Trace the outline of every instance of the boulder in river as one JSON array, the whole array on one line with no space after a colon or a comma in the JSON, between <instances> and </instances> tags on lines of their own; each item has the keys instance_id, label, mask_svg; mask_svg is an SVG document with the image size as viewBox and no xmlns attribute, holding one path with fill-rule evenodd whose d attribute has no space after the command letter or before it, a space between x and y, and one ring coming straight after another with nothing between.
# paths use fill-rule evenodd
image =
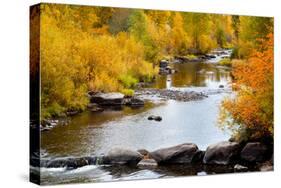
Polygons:
<instances>
[{"instance_id":1,"label":"boulder in river","mask_svg":"<svg viewBox=\"0 0 281 188\"><path fill-rule=\"evenodd\" d=\"M103 157L103 163L106 164L119 164L132 165L134 166L138 164L138 163L143 157L139 152L130 150L128 149L118 148L114 148L108 152L108 154Z\"/></svg>"},{"instance_id":2,"label":"boulder in river","mask_svg":"<svg viewBox=\"0 0 281 188\"><path fill-rule=\"evenodd\" d=\"M113 93L98 93L90 96L90 99L91 103L96 103L103 106L108 106L121 105L123 104L124 94L116 92L111 92Z\"/></svg>"},{"instance_id":3,"label":"boulder in river","mask_svg":"<svg viewBox=\"0 0 281 188\"><path fill-rule=\"evenodd\" d=\"M162 117L160 116L151 115L148 117L148 121L149 120L161 121L162 119Z\"/></svg>"},{"instance_id":4,"label":"boulder in river","mask_svg":"<svg viewBox=\"0 0 281 188\"><path fill-rule=\"evenodd\" d=\"M265 160L266 159L267 147L263 144L259 142L250 142L249 144L248 142L242 150L240 156L241 154L241 159L248 162L252 163L257 162L261 162Z\"/></svg>"},{"instance_id":5,"label":"boulder in river","mask_svg":"<svg viewBox=\"0 0 281 188\"><path fill-rule=\"evenodd\" d=\"M204 164L212 164L227 165L232 163L235 162L239 155L240 146L239 145L237 142L232 142L224 141L208 146L203 159Z\"/></svg>"},{"instance_id":6,"label":"boulder in river","mask_svg":"<svg viewBox=\"0 0 281 188\"><path fill-rule=\"evenodd\" d=\"M191 164L191 163L199 161L202 156L201 153L202 153L195 144L189 143L186 143L167 148L159 149L150 153L151 157L159 164Z\"/></svg>"}]
</instances>

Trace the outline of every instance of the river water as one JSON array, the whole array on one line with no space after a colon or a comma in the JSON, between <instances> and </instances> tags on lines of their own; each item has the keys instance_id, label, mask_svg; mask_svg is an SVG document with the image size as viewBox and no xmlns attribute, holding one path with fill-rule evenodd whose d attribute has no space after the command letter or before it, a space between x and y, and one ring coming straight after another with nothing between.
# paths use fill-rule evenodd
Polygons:
<instances>
[{"instance_id":1,"label":"river water","mask_svg":"<svg viewBox=\"0 0 281 188\"><path fill-rule=\"evenodd\" d=\"M117 110L111 109L100 113L86 112L73 117L68 125L62 126L58 126L47 132L42 132L41 137L41 148L46 157L50 158L72 156L86 156L103 154L115 147L121 147L135 150L140 149L146 149L150 151L179 144L191 142L197 144L202 151L209 145L229 138L229 134L218 128L217 123L219 112L219 106L222 100L230 94L229 84L231 80L229 68L217 66L211 62L203 62L197 63L172 64L171 66L178 71L176 74L158 76L155 83L152 87L161 88L188 90L204 92L208 94L208 97L202 100L186 102L182 102L170 100L158 100L147 102L143 108L134 108L126 107ZM158 167L154 169L144 169L124 167L99 166L93 165L71 170L67 170L63 168L48 169L44 168L41 169L41 178L42 184L74 183L83 182L96 182L122 180L145 179L191 175L203 175L216 172L216 173L233 171L227 167L217 167L214 169L207 169L203 167L182 166ZM150 121L146 118L150 115L159 115L164 119L160 122ZM218 88L221 84L225 88Z\"/></svg>"}]
</instances>

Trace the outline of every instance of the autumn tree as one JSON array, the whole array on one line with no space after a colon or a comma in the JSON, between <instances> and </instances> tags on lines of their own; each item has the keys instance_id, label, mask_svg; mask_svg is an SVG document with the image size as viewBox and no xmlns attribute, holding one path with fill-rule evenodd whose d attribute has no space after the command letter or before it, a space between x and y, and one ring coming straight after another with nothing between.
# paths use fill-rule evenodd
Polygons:
<instances>
[{"instance_id":1,"label":"autumn tree","mask_svg":"<svg viewBox=\"0 0 281 188\"><path fill-rule=\"evenodd\" d=\"M273 19L268 17L258 17L242 16L244 17L240 17L239 37L238 46L238 52L237 56L240 58L246 58L254 52L254 50L260 47L260 44L258 39L262 38L266 38L273 26Z\"/></svg>"},{"instance_id":2,"label":"autumn tree","mask_svg":"<svg viewBox=\"0 0 281 188\"><path fill-rule=\"evenodd\" d=\"M211 25L212 27L212 23L210 15L206 14L196 13L183 13L184 17L185 29L191 39L191 47L190 52L197 53L205 53L215 47L215 45L214 41L211 36L212 30Z\"/></svg>"},{"instance_id":3,"label":"autumn tree","mask_svg":"<svg viewBox=\"0 0 281 188\"><path fill-rule=\"evenodd\" d=\"M231 46L233 38L233 34L232 21L231 16L225 15L211 15L212 17L212 28L214 28L214 33L211 35L213 35L216 42L217 47L224 48L229 47L233 47Z\"/></svg>"},{"instance_id":4,"label":"autumn tree","mask_svg":"<svg viewBox=\"0 0 281 188\"><path fill-rule=\"evenodd\" d=\"M274 84L274 78L273 74L274 70L273 65L273 35L272 28L268 35L263 38L257 39L260 43L256 49L254 49L248 60L242 61L237 61L233 63L233 72L235 87L237 92L237 96L233 98L225 100L222 106L221 118L220 118L222 126L228 128L234 132L234 136L238 140L258 139L262 137L273 137L273 100L274 94L273 90Z\"/></svg>"},{"instance_id":5,"label":"autumn tree","mask_svg":"<svg viewBox=\"0 0 281 188\"><path fill-rule=\"evenodd\" d=\"M52 116L63 115L66 111L73 110L83 110L89 101L85 94L90 90L99 91L119 91L128 94L132 94L127 89L131 89L138 80L149 80L155 73L151 63L145 61L145 49L142 43L129 34L121 33L116 36L110 35L108 24L112 16L112 10L101 10L94 7L80 7L65 5L55 5L43 4L40 6L41 12L41 36L40 40L41 54L41 107L43 119Z\"/></svg>"},{"instance_id":6,"label":"autumn tree","mask_svg":"<svg viewBox=\"0 0 281 188\"><path fill-rule=\"evenodd\" d=\"M171 33L171 42L174 54L185 55L187 54L187 51L191 44L191 41L186 32L184 29L184 22L181 14L177 12L173 17Z\"/></svg>"}]
</instances>

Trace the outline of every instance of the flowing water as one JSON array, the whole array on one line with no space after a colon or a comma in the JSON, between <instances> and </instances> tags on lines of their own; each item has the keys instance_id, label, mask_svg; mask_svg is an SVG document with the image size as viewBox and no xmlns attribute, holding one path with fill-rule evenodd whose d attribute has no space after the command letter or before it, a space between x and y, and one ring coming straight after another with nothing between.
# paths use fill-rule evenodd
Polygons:
<instances>
[{"instance_id":1,"label":"flowing water","mask_svg":"<svg viewBox=\"0 0 281 188\"><path fill-rule=\"evenodd\" d=\"M152 87L198 91L208 93L209 97L202 100L186 102L182 102L170 100L165 101L161 100L146 102L145 107L137 108L124 107L121 109L109 109L99 113L85 112L73 117L68 125L62 126L58 126L47 132L41 133L41 147L47 157L83 156L98 155L108 152L111 148L118 147L128 148L133 150L142 149L146 149L150 151L179 144L191 142L197 144L202 151L209 145L229 138L229 134L219 129L217 123L219 112L219 106L221 102L229 93L228 84L231 82L230 71L227 67L219 67L212 63L201 62L203 63L194 63L174 64L170 65L179 72L171 75L158 76L155 83ZM154 169L145 169L126 167L97 166L93 165L71 170L60 168L49 169L41 168L41 178L42 184L72 183L85 182L96 182L122 180L145 179L180 176L187 175L204 175L213 172L218 173L232 171L229 167L221 167L213 169L206 169L206 167L195 166L158 167ZM146 118L150 115L159 115L164 119L160 122L150 121ZM225 87L222 89L218 88L221 84Z\"/></svg>"}]
</instances>

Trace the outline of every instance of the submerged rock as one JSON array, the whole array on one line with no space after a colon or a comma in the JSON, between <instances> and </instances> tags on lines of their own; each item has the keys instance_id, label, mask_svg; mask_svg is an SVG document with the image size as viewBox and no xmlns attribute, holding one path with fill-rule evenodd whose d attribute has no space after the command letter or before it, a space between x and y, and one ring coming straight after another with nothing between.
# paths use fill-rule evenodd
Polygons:
<instances>
[{"instance_id":1,"label":"submerged rock","mask_svg":"<svg viewBox=\"0 0 281 188\"><path fill-rule=\"evenodd\" d=\"M138 163L143 157L139 152L130 150L128 149L119 148L115 148L111 150L110 150L106 156L104 156L103 161L104 164L121 164L130 165L134 165L134 166L138 164Z\"/></svg>"},{"instance_id":2,"label":"submerged rock","mask_svg":"<svg viewBox=\"0 0 281 188\"><path fill-rule=\"evenodd\" d=\"M175 146L167 148L160 149L152 152L150 154L153 159L159 164L191 164L191 163L199 161L202 156L201 157L201 152L195 144L189 143L184 143L186 144L182 144Z\"/></svg>"},{"instance_id":3,"label":"submerged rock","mask_svg":"<svg viewBox=\"0 0 281 188\"><path fill-rule=\"evenodd\" d=\"M152 115L148 117L148 121L149 120L161 121L163 119L161 118L163 117L159 116Z\"/></svg>"},{"instance_id":4,"label":"submerged rock","mask_svg":"<svg viewBox=\"0 0 281 188\"><path fill-rule=\"evenodd\" d=\"M237 159L239 155L239 153L240 147L238 143L234 142L222 141L224 142L221 142L208 146L204 157L203 160L204 164L212 164L227 165L235 162Z\"/></svg>"},{"instance_id":5,"label":"submerged rock","mask_svg":"<svg viewBox=\"0 0 281 188\"><path fill-rule=\"evenodd\" d=\"M242 150L241 153L241 159L251 163L260 162L264 161L266 159L267 147L263 144L259 142L250 142L249 144L248 142Z\"/></svg>"}]
</instances>

